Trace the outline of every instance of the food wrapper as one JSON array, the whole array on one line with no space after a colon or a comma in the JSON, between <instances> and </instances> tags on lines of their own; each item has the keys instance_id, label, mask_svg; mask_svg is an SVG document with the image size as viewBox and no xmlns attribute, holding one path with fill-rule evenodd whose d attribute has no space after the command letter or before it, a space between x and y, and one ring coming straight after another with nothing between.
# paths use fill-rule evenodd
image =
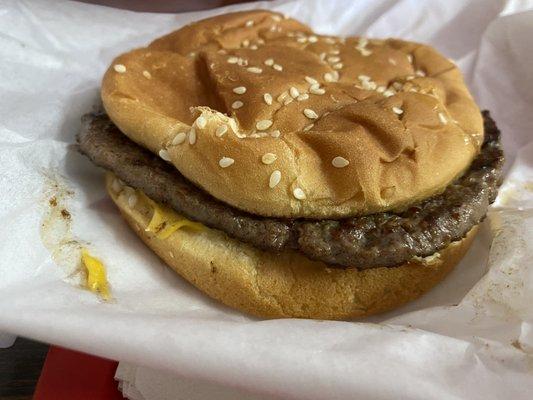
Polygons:
<instances>
[{"instance_id":1,"label":"food wrapper","mask_svg":"<svg viewBox=\"0 0 533 400\"><path fill-rule=\"evenodd\" d=\"M68 1L4 1L0 3L0 331L27 337L147 367L188 380L249 392L262 398L305 399L502 399L530 399L533 394L533 132L533 10L532 1L347 1L320 0L259 2L201 12L174 15L137 13ZM82 115L99 107L99 84L104 71L115 56L195 20L229 11L255 8L275 9L311 25L318 33L401 38L429 43L459 64L480 107L490 110L502 133L507 162L505 182L470 251L456 269L429 294L395 311L360 321L337 322L290 319L260 320L238 313L208 298L165 266L129 229L104 191L103 171L90 164L73 146ZM111 298L106 301L83 287L88 273L79 262L82 247L106 266Z\"/></svg>"}]
</instances>

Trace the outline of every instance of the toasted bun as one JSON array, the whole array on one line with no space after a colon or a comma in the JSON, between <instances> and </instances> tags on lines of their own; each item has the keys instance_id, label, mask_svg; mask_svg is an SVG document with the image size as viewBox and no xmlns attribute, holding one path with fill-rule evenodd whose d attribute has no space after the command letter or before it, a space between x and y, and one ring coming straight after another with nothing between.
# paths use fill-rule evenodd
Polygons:
<instances>
[{"instance_id":1,"label":"toasted bun","mask_svg":"<svg viewBox=\"0 0 533 400\"><path fill-rule=\"evenodd\" d=\"M119 194L112 189L113 175L108 173L107 189L125 219L141 239L176 272L211 297L229 306L260 317L269 318L293 317L323 319L346 319L366 316L395 308L422 295L445 277L460 260L468 249L477 231L476 225L463 240L451 244L436 256L425 260L415 261L394 268L354 269L334 269L321 262L313 261L296 252L288 251L278 254L268 253L228 237L223 232L207 228L200 232L183 229L177 230L169 238L161 239L146 230L154 209L148 204L138 200L133 208L128 203L128 194L124 191Z\"/></svg>"},{"instance_id":2,"label":"toasted bun","mask_svg":"<svg viewBox=\"0 0 533 400\"><path fill-rule=\"evenodd\" d=\"M387 40L345 39L315 35L306 25L267 11L250 11L218 16L189 25L157 40L147 47L132 51L115 59L105 75L102 86L102 98L107 113L125 134L142 145L170 160L182 174L215 197L235 207L263 216L333 218L398 209L439 192L467 168L478 151L483 135L482 117L455 65L429 46L392 39ZM274 171L280 171L280 183L271 189L270 178ZM270 164L262 163L262 156L273 153L277 159ZM182 132L189 136L182 144L171 143ZM195 137L189 143L191 126L195 126ZM217 130L228 129L224 135L217 136ZM279 138L270 136L280 131Z\"/></svg>"}]
</instances>

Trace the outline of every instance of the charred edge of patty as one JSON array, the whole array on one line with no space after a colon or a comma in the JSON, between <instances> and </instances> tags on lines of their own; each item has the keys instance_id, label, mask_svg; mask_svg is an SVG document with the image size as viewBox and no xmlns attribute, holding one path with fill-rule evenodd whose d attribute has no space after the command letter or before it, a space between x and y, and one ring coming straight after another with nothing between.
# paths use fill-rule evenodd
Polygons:
<instances>
[{"instance_id":1,"label":"charred edge of patty","mask_svg":"<svg viewBox=\"0 0 533 400\"><path fill-rule=\"evenodd\" d=\"M223 231L230 236L264 250L276 252L289 248L299 251L309 258L326 262L332 267L344 268L349 267L369 268L398 266L416 257L430 256L454 241L461 240L473 226L483 220L488 206L495 199L501 179L503 156L500 143L500 133L488 112L484 111L485 138L481 151L463 176L448 186L443 193L413 205L407 210L399 213L387 212L338 220L303 220L267 218L241 211L223 203L194 185L181 175L177 169L132 141L119 131L105 114L84 116L83 128L78 137L80 151L91 159L94 163L112 171L129 185L144 191L148 196L175 209L187 217Z\"/></svg>"}]
</instances>

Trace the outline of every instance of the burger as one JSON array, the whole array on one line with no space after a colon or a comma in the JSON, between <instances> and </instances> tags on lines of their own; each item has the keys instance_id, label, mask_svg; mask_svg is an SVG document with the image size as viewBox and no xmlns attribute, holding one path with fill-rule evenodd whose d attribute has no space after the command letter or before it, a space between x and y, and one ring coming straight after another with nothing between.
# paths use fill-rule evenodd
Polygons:
<instances>
[{"instance_id":1,"label":"burger","mask_svg":"<svg viewBox=\"0 0 533 400\"><path fill-rule=\"evenodd\" d=\"M389 310L421 296L444 278L466 253L499 187L503 160L499 132L488 112L481 112L469 92L456 65L429 46L396 39L345 38L315 34L308 26L277 13L258 10L221 15L193 23L115 59L106 72L100 89L104 111L85 116L78 138L79 150L107 172L105 180L109 195L133 230L168 266L209 296L233 308L264 318L292 317L326 319L358 318Z\"/></svg>"}]
</instances>

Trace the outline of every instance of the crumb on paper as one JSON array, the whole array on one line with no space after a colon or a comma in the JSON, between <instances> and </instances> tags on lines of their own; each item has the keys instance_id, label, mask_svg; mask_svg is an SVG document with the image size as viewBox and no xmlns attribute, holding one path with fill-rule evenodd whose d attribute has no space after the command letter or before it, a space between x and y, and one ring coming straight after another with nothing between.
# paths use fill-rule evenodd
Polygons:
<instances>
[{"instance_id":1,"label":"crumb on paper","mask_svg":"<svg viewBox=\"0 0 533 400\"><path fill-rule=\"evenodd\" d=\"M65 209L62 209L61 212L61 216L65 219L70 219L71 217L71 215L69 211Z\"/></svg>"}]
</instances>

